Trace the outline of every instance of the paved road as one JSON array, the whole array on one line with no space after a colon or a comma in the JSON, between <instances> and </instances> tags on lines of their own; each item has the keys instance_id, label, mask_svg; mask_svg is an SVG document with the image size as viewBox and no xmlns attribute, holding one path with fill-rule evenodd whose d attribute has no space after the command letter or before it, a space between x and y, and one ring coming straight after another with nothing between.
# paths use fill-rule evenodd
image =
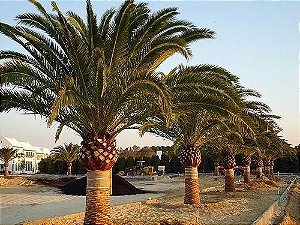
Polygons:
<instances>
[{"instance_id":1,"label":"paved road","mask_svg":"<svg viewBox=\"0 0 300 225\"><path fill-rule=\"evenodd\" d=\"M61 194L58 190L52 188L22 187L16 188L0 188L0 224L17 224L26 221L65 215L75 213L84 212L85 208L85 196L74 196ZM111 196L111 203L112 206L126 203L143 201L149 199L149 197L156 198L163 196L163 193L149 193L145 194L120 196ZM151 182L133 182L137 187L152 191L156 190L164 191L170 189L176 189L184 186L184 182L176 183L167 183Z\"/></svg>"}]
</instances>

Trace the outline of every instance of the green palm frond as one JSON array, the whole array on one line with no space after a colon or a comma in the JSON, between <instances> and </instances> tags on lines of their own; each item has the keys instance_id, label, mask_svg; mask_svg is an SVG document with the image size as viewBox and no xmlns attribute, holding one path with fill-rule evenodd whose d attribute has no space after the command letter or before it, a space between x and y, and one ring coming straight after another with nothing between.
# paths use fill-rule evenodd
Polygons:
<instances>
[{"instance_id":1,"label":"green palm frond","mask_svg":"<svg viewBox=\"0 0 300 225\"><path fill-rule=\"evenodd\" d=\"M12 160L16 157L17 150L16 150L12 148L4 147L0 149L0 159L4 161L6 163L7 163Z\"/></svg>"},{"instance_id":2,"label":"green palm frond","mask_svg":"<svg viewBox=\"0 0 300 225\"><path fill-rule=\"evenodd\" d=\"M136 3L130 0L123 2L119 8L108 10L98 19L89 0L86 5L86 21L75 13L70 11L64 14L55 2L51 3L54 12L49 12L36 0L29 1L36 7L37 13L25 13L17 16L17 26L1 23L1 33L25 49L25 54L7 50L1 50L0 54L1 98L1 111L8 111L14 107L27 113L39 114L48 119L48 126L54 121L61 123L56 134L57 139L64 125L72 129L83 137L95 133L109 133L114 137L120 132L137 124L160 111L169 121L172 114L170 90L157 74L156 69L171 56L178 53L187 58L191 56L190 43L200 39L213 38L214 32L208 29L197 28L192 23L175 18L178 12L175 8L163 9L157 12L151 12L146 3Z\"/></svg>"},{"instance_id":3,"label":"green palm frond","mask_svg":"<svg viewBox=\"0 0 300 225\"><path fill-rule=\"evenodd\" d=\"M79 155L79 146L71 143L70 144L60 145L61 146L56 146L51 152L52 157L57 160L61 160L65 161L69 163L72 163L73 161L78 159Z\"/></svg>"}]
</instances>

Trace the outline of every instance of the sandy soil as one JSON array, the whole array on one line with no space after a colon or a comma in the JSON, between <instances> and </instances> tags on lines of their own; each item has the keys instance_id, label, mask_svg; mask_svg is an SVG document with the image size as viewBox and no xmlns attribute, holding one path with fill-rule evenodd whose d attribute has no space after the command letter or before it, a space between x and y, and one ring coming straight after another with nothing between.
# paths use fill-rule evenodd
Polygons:
<instances>
[{"instance_id":1,"label":"sandy soil","mask_svg":"<svg viewBox=\"0 0 300 225\"><path fill-rule=\"evenodd\" d=\"M278 197L278 188L283 182L275 182L266 180L254 181L247 185L242 183L237 185L237 189L235 193L224 193L223 188L224 177L200 176L200 183L202 188L201 195L201 204L197 206L183 205L184 188L166 190L164 196L158 199L153 199L142 202L119 205L112 208L112 216L114 224L130 224L134 225L151 224L217 224L250 224L258 218ZM83 224L84 213L79 213L65 216L30 222L26 223L26 225L70 224ZM183 182L183 178L174 180L172 179L165 182Z\"/></svg>"},{"instance_id":2,"label":"sandy soil","mask_svg":"<svg viewBox=\"0 0 300 225\"><path fill-rule=\"evenodd\" d=\"M25 177L19 176L9 176L8 178L0 177L0 186L10 187L15 186L32 186L36 184L34 182L30 180Z\"/></svg>"}]
</instances>

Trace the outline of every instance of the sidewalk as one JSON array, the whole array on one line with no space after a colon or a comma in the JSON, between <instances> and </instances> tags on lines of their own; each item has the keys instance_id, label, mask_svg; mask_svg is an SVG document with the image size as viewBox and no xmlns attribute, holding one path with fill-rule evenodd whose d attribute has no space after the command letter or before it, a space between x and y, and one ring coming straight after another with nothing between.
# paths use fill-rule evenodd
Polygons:
<instances>
[{"instance_id":1,"label":"sidewalk","mask_svg":"<svg viewBox=\"0 0 300 225\"><path fill-rule=\"evenodd\" d=\"M77 196L65 195L57 193L51 192L45 192L40 194L36 193L14 194L3 194L1 191L0 198L1 203L0 208L0 224L4 225L13 224L17 224L22 222L27 221L66 215L74 213L84 212L85 208L85 196ZM155 198L162 197L163 193L156 194L150 193L145 194L116 196L111 197L111 206L123 204L131 202L137 202L146 200L150 197Z\"/></svg>"}]
</instances>

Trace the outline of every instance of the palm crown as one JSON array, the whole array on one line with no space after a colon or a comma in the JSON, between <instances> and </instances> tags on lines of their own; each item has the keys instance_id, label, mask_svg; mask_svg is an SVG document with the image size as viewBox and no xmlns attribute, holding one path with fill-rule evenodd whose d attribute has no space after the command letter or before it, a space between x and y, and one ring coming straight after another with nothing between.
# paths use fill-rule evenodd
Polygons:
<instances>
[{"instance_id":1,"label":"palm crown","mask_svg":"<svg viewBox=\"0 0 300 225\"><path fill-rule=\"evenodd\" d=\"M3 147L5 148L1 148L0 151L0 159L4 161L6 165L7 164L9 164L7 163L16 157L17 150L11 149L13 148Z\"/></svg>"},{"instance_id":2,"label":"palm crown","mask_svg":"<svg viewBox=\"0 0 300 225\"><path fill-rule=\"evenodd\" d=\"M0 58L7 60L0 67L1 83L7 84L0 89L2 98L1 111L17 108L32 113L48 117L48 126L55 120L60 123L56 137L58 138L63 126L67 126L74 130L84 138L91 135L100 134L108 136L111 140L120 132L153 113L151 110L146 109L145 105L156 105L152 109L163 111L166 116L170 116L170 104L169 93L159 80L159 76L155 71L158 66L174 53L179 53L188 58L191 54L189 47L189 43L202 38L213 38L214 32L208 29L198 29L190 23L182 20L176 20L177 10L173 8L164 9L152 14L145 3L136 4L130 0L126 1L116 10L109 10L104 13L99 23L93 11L90 1L87 1L87 22L84 22L75 12L68 12L65 17L53 1L52 6L56 14L50 14L37 1L31 1L37 8L40 14L30 13L21 14L17 17L19 26L12 26L1 23L1 32L22 46L30 55L26 55L11 51L1 51ZM19 87L12 90L11 85Z\"/></svg>"},{"instance_id":3,"label":"palm crown","mask_svg":"<svg viewBox=\"0 0 300 225\"><path fill-rule=\"evenodd\" d=\"M69 163L71 163L75 160L78 159L79 150L79 146L71 143L69 144L65 144L64 146L60 145L61 146L56 146L52 151L52 155L54 158L66 161Z\"/></svg>"}]
</instances>

